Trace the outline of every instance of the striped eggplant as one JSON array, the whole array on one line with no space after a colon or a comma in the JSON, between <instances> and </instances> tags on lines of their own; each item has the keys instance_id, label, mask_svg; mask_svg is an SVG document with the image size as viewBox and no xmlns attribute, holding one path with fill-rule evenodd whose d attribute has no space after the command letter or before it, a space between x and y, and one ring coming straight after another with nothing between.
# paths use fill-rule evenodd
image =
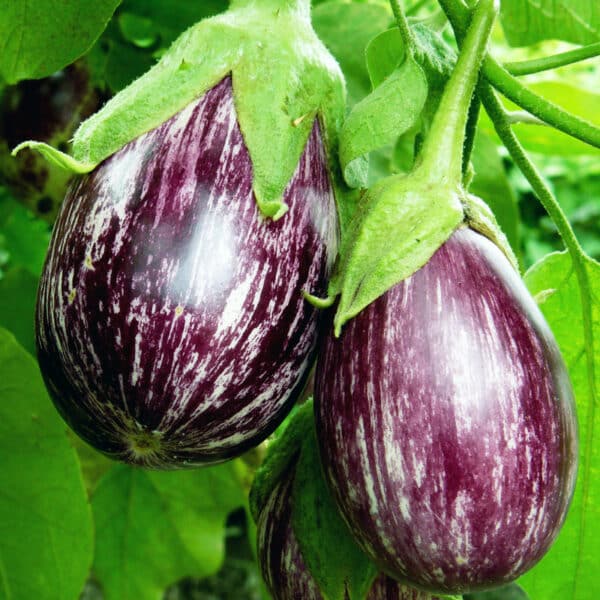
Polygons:
<instances>
[{"instance_id":1,"label":"striped eggplant","mask_svg":"<svg viewBox=\"0 0 600 600\"><path fill-rule=\"evenodd\" d=\"M487 238L463 226L454 232L424 267L386 292L350 321L339 338L328 336L318 362L315 389L316 423L325 475L343 515L363 550L386 572L414 586L435 593L458 593L494 587L513 580L534 565L550 547L564 521L575 485L578 447L575 408L568 375L555 341L539 309L504 254Z\"/></svg>"},{"instance_id":2,"label":"striped eggplant","mask_svg":"<svg viewBox=\"0 0 600 600\"><path fill-rule=\"evenodd\" d=\"M258 558L263 577L274 600L323 600L323 596L305 564L295 535L292 527L291 514L292 491L294 478L293 468L277 483L260 514L257 525ZM367 595L367 600L437 600L429 594L410 588L381 573L374 581Z\"/></svg>"},{"instance_id":3,"label":"striped eggplant","mask_svg":"<svg viewBox=\"0 0 600 600\"><path fill-rule=\"evenodd\" d=\"M71 187L56 224L39 289L36 324L39 365L52 398L63 418L86 442L113 458L150 467L171 467L209 463L233 457L261 441L278 425L300 392L314 355L318 321L316 310L302 296L303 289L323 291L337 246L337 216L319 121L315 120L310 136L283 197L290 210L278 221L262 218L253 195L253 167L236 118L230 77L225 78L200 98L156 128L130 142Z\"/></svg>"}]
</instances>

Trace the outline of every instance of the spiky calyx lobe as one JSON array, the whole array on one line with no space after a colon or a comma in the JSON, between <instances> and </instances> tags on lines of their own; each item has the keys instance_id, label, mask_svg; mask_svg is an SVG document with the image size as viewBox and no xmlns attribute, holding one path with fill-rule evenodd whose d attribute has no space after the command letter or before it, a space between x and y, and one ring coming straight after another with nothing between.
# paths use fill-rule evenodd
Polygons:
<instances>
[{"instance_id":1,"label":"spiky calyx lobe","mask_svg":"<svg viewBox=\"0 0 600 600\"><path fill-rule=\"evenodd\" d=\"M327 154L332 157L339 124L344 114L345 88L342 74L336 62L316 36L309 21L309 0L239 0L225 13L200 22L182 34L156 66L119 93L96 114L81 125L74 136L72 156L59 153L43 144L29 143L22 145L36 148L49 159L75 172L83 173L91 171L101 162L138 136L155 128L201 96L229 74L232 78L235 103L240 126L253 166L253 191L262 214L277 219L287 210L283 194L295 170L316 118L320 117Z\"/></svg>"},{"instance_id":2,"label":"spiky calyx lobe","mask_svg":"<svg viewBox=\"0 0 600 600\"><path fill-rule=\"evenodd\" d=\"M565 519L574 488L577 463L577 427L573 397L568 375L555 341L537 306L508 260L490 240L465 227L454 232L423 268L385 293L346 325L340 338L329 335L318 361L315 389L316 420L324 472L340 508L363 550L387 572L431 593L458 593L494 587L513 580L536 563L550 547Z\"/></svg>"},{"instance_id":3,"label":"spiky calyx lobe","mask_svg":"<svg viewBox=\"0 0 600 600\"><path fill-rule=\"evenodd\" d=\"M252 164L238 126L230 78L226 78L204 96L158 128L134 140L71 188L55 227L39 290L37 313L37 338L39 363L51 396L64 418L83 439L111 457L136 464L166 468L214 462L233 457L261 441L277 426L300 392L314 355L317 337L318 312L302 299L302 289L323 290L337 249L337 222L335 205L319 123L314 121L312 132L283 198L291 209L277 223L260 217L252 190Z\"/></svg>"}]
</instances>

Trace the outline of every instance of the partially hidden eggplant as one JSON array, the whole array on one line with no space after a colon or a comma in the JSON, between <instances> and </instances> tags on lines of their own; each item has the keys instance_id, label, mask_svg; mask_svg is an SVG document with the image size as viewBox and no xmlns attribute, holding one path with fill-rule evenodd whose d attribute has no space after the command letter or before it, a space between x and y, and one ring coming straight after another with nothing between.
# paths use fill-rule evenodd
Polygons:
<instances>
[{"instance_id":1,"label":"partially hidden eggplant","mask_svg":"<svg viewBox=\"0 0 600 600\"><path fill-rule=\"evenodd\" d=\"M575 486L578 448L576 414L568 374L554 338L536 304L506 256L491 240L466 227L459 227L422 268L387 291L346 324L340 337L328 336L318 360L315 388L316 425L325 475L341 511L361 547L385 571L413 586L436 593L460 593L494 587L515 579L539 561L555 539L565 519Z\"/></svg>"},{"instance_id":2,"label":"partially hidden eggplant","mask_svg":"<svg viewBox=\"0 0 600 600\"><path fill-rule=\"evenodd\" d=\"M306 566L292 526L292 492L294 480L294 468L292 467L274 488L260 514L257 525L258 560L263 577L274 600L324 600L315 580ZM365 600L437 600L430 595L404 585L380 572L373 583Z\"/></svg>"},{"instance_id":3,"label":"partially hidden eggplant","mask_svg":"<svg viewBox=\"0 0 600 600\"><path fill-rule=\"evenodd\" d=\"M320 128L317 121L284 196L289 212L276 222L261 217L252 192L252 164L236 119L230 78L226 78L196 102L154 130L131 142L71 188L57 222L40 286L37 313L37 345L41 371L58 410L74 430L92 446L117 459L156 467L214 462L236 455L262 440L276 427L300 392L314 354L317 331L317 311L303 299L302 289L324 289L336 247L337 233L336 210Z\"/></svg>"}]
</instances>

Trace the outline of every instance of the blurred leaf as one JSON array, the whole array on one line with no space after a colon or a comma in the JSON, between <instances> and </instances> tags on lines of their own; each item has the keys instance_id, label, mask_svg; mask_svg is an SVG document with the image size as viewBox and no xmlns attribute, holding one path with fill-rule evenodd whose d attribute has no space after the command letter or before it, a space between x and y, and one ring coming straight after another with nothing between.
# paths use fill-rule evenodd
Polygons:
<instances>
[{"instance_id":1,"label":"blurred leaf","mask_svg":"<svg viewBox=\"0 0 600 600\"><path fill-rule=\"evenodd\" d=\"M161 45L166 48L179 34L196 23L205 18L227 10L229 4L227 0L203 0L199 2L191 2L187 0L171 0L167 3L163 0L124 0L122 6L123 13L131 15L127 18L135 17L153 25L150 30L158 32L161 38Z\"/></svg>"},{"instance_id":2,"label":"blurred leaf","mask_svg":"<svg viewBox=\"0 0 600 600\"><path fill-rule=\"evenodd\" d=\"M471 159L475 171L475 175L469 187L469 191L483 199L492 210L501 228L507 237L513 250L518 256L520 252L519 225L519 215L516 197L510 185L496 144L486 135L478 131L476 135L474 148Z\"/></svg>"},{"instance_id":3,"label":"blurred leaf","mask_svg":"<svg viewBox=\"0 0 600 600\"><path fill-rule=\"evenodd\" d=\"M245 505L245 497L238 480L235 461L223 465L191 471L155 472L119 465L110 470L99 483L93 496L92 502L97 532L94 571L103 587L106 600L161 600L166 586L186 576L202 577L218 572L224 557L224 528L227 515L234 509Z\"/></svg>"},{"instance_id":4,"label":"blurred leaf","mask_svg":"<svg viewBox=\"0 0 600 600\"><path fill-rule=\"evenodd\" d=\"M48 398L35 361L6 330L0 329L0 598L19 600L66 600L78 598L92 562L93 538L91 513L85 492L76 455L68 441L63 423Z\"/></svg>"},{"instance_id":5,"label":"blurred leaf","mask_svg":"<svg viewBox=\"0 0 600 600\"><path fill-rule=\"evenodd\" d=\"M592 333L594 340L594 348L585 347L579 288L569 255L563 252L549 255L531 268L524 278L533 295L549 290L553 292L544 296L540 306L554 333L568 368L576 396L580 432L580 459L578 479L573 502L565 524L555 544L541 562L518 581L533 599L597 600L598 540L600 536L600 478L597 473L600 462L600 407L597 392L600 387L600 264L590 259L585 259L592 304ZM592 354L594 374L588 371L587 354Z\"/></svg>"},{"instance_id":6,"label":"blurred leaf","mask_svg":"<svg viewBox=\"0 0 600 600\"><path fill-rule=\"evenodd\" d=\"M350 3L331 0L315 7L312 12L312 19L314 28L318 35L338 61L345 76L348 92L348 109L372 90L365 60L365 50L370 40L391 24L391 13L388 4L370 2L360 3Z\"/></svg>"},{"instance_id":7,"label":"blurred leaf","mask_svg":"<svg viewBox=\"0 0 600 600\"><path fill-rule=\"evenodd\" d=\"M68 2L56 2L52 0L37 0L33 3L20 0L5 0L0 11L0 74L9 83L15 83L23 79L33 79L48 76L72 62L86 52L100 35L121 0L98 0L91 2L84 0L72 0Z\"/></svg>"},{"instance_id":8,"label":"blurred leaf","mask_svg":"<svg viewBox=\"0 0 600 600\"><path fill-rule=\"evenodd\" d=\"M105 69L104 75L105 81L113 93L117 93L143 74L151 68L156 62L154 58L148 53L137 47L113 41L109 45L109 49L104 67Z\"/></svg>"},{"instance_id":9,"label":"blurred leaf","mask_svg":"<svg viewBox=\"0 0 600 600\"><path fill-rule=\"evenodd\" d=\"M0 281L0 326L5 328L12 333L20 344L31 354L35 357L34 328L34 317L38 279L25 269L21 268L10 269Z\"/></svg>"},{"instance_id":10,"label":"blurred leaf","mask_svg":"<svg viewBox=\"0 0 600 600\"><path fill-rule=\"evenodd\" d=\"M301 550L302 556L323 594L329 600L346 600L346 590L351 599L360 599L365 597L377 573L377 568L357 545L338 510L323 478L314 427L306 437L296 469L293 489L292 506L292 524Z\"/></svg>"},{"instance_id":11,"label":"blurred leaf","mask_svg":"<svg viewBox=\"0 0 600 600\"><path fill-rule=\"evenodd\" d=\"M501 18L504 31L508 42L514 46L522 46L532 44L543 40L558 39L580 44L589 44L600 41L600 13L596 0L502 0L501 7Z\"/></svg>"},{"instance_id":12,"label":"blurred leaf","mask_svg":"<svg viewBox=\"0 0 600 600\"><path fill-rule=\"evenodd\" d=\"M527 600L530 598L521 587L515 583L514 583L495 589L487 591L464 595L464 600Z\"/></svg>"},{"instance_id":13,"label":"blurred leaf","mask_svg":"<svg viewBox=\"0 0 600 600\"><path fill-rule=\"evenodd\" d=\"M123 36L127 41L141 48L147 48L153 45L157 42L159 35L157 26L151 19L127 12L122 12L119 16L118 20L120 29Z\"/></svg>"},{"instance_id":14,"label":"blurred leaf","mask_svg":"<svg viewBox=\"0 0 600 600\"><path fill-rule=\"evenodd\" d=\"M594 155L600 159L600 150L565 134L549 126L520 123L516 123L513 128L527 150L544 154L554 154L559 153L564 156L589 154ZM549 80L527 84L530 89L567 110L595 124L600 127L600 95L594 90L588 90L560 81L553 81ZM488 116L482 111L480 122L485 132L498 139ZM504 99L504 104L511 110L518 110L518 107L509 101Z\"/></svg>"},{"instance_id":15,"label":"blurred leaf","mask_svg":"<svg viewBox=\"0 0 600 600\"><path fill-rule=\"evenodd\" d=\"M13 267L23 266L38 278L41 272L50 238L49 226L44 222L34 217L32 213L16 201L7 197L3 198L0 192L0 251L6 252L8 257L8 264Z\"/></svg>"}]
</instances>

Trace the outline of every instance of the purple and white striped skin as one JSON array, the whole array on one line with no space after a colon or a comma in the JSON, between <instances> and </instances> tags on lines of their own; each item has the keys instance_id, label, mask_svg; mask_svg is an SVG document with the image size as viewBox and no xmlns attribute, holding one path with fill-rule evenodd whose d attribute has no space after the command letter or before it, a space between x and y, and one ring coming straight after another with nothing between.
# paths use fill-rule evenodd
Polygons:
<instances>
[{"instance_id":1,"label":"purple and white striped skin","mask_svg":"<svg viewBox=\"0 0 600 600\"><path fill-rule=\"evenodd\" d=\"M302 296L302 290L323 294L337 247L337 216L324 147L317 121L284 198L290 210L275 223L260 216L252 191L252 165L236 119L230 78L226 78L194 103L156 129L131 142L71 188L56 225L39 290L36 327L39 363L48 389L61 415L85 441L115 459L158 468L210 463L236 456L264 439L279 424L301 390L315 353L319 314Z\"/></svg>"},{"instance_id":2,"label":"purple and white striped skin","mask_svg":"<svg viewBox=\"0 0 600 600\"><path fill-rule=\"evenodd\" d=\"M275 487L261 512L257 525L257 535L258 559L265 582L274 600L324 600L316 582L310 573L303 559L291 522L291 507L294 469L292 469ZM408 587L381 573L375 580L365 600L437 600L427 593Z\"/></svg>"},{"instance_id":3,"label":"purple and white striped skin","mask_svg":"<svg viewBox=\"0 0 600 600\"><path fill-rule=\"evenodd\" d=\"M361 547L386 572L414 586L435 593L457 593L494 587L513 580L536 563L550 547L565 519L575 485L578 449L576 415L568 374L550 330L524 284L500 250L484 236L462 227L440 248L422 269L384 294L347 324L338 340L329 335L317 364L315 406L320 450L326 476L339 507Z\"/></svg>"}]
</instances>

